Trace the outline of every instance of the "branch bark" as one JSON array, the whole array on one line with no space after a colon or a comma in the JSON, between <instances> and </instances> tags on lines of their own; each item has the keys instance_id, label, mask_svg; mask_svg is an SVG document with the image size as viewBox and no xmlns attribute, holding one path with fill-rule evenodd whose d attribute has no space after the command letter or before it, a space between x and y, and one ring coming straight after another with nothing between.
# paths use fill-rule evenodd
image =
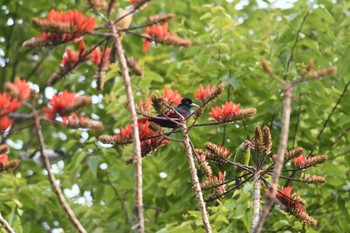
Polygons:
<instances>
[{"instance_id":1,"label":"branch bark","mask_svg":"<svg viewBox=\"0 0 350 233\"><path fill-rule=\"evenodd\" d=\"M128 108L130 112L131 120L131 124L133 132L133 154L135 177L135 203L137 222L137 226L138 232L142 233L145 231L144 222L143 206L142 179L142 166L141 145L139 137L138 122L137 112L135 107L133 94L132 90L127 62L124 55L124 50L123 48L117 32L116 26L111 23L111 28L113 35L114 40L114 44L120 64L121 68L122 75L127 96Z\"/></svg>"},{"instance_id":2,"label":"branch bark","mask_svg":"<svg viewBox=\"0 0 350 233\"><path fill-rule=\"evenodd\" d=\"M261 233L262 229L267 217L269 214L275 198L277 193L277 187L282 168L283 168L284 156L287 146L288 137L290 121L291 106L291 102L293 87L292 83L287 83L283 89L284 96L283 103L283 110L282 121L283 123L279 142L280 141L278 149L277 157L272 178L272 182L269 194L267 195L267 199L262 212L260 216L259 221L255 228L253 230L254 233Z\"/></svg>"},{"instance_id":3,"label":"branch bark","mask_svg":"<svg viewBox=\"0 0 350 233\"><path fill-rule=\"evenodd\" d=\"M1 214L0 215L0 223L5 229L8 233L15 233L15 232L8 222L7 222L6 218L5 220Z\"/></svg>"},{"instance_id":4,"label":"branch bark","mask_svg":"<svg viewBox=\"0 0 350 233\"><path fill-rule=\"evenodd\" d=\"M45 168L48 174L48 177L51 185L60 202L68 216L71 221L78 230L81 233L87 233L87 232L77 218L67 202L60 188L57 184L55 177L51 171L51 166L49 161L48 156L45 152L45 146L44 139L42 133L41 125L40 121L40 117L36 111L33 114L34 118L35 126L41 153L44 165Z\"/></svg>"},{"instance_id":5,"label":"branch bark","mask_svg":"<svg viewBox=\"0 0 350 233\"><path fill-rule=\"evenodd\" d=\"M260 175L260 171L256 171L254 175L254 192L253 209L252 228L252 230L255 229L258 223L259 219L260 209L261 191Z\"/></svg>"},{"instance_id":6,"label":"branch bark","mask_svg":"<svg viewBox=\"0 0 350 233\"><path fill-rule=\"evenodd\" d=\"M211 233L212 231L209 220L204 201L202 192L197 174L197 170L196 169L192 152L190 141L190 139L187 132L187 126L185 122L182 122L181 127L181 132L183 137L183 141L185 148L188 161L192 179L193 190L194 189L201 213L204 227L206 233Z\"/></svg>"}]
</instances>

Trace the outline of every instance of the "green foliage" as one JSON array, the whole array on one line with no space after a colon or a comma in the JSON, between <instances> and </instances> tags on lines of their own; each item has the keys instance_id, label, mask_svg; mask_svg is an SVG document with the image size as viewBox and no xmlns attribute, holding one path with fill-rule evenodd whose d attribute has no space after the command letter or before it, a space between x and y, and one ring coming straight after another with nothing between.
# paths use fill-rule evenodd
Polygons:
<instances>
[{"instance_id":1,"label":"green foliage","mask_svg":"<svg viewBox=\"0 0 350 233\"><path fill-rule=\"evenodd\" d=\"M348 199L350 186L349 169L350 96L345 86L350 82L349 52L350 21L347 15L350 5L347 1L341 0L334 4L329 1L296 1L292 8L261 7L253 0L239 9L239 1L201 1L151 2L146 10L135 16L134 25L140 25L145 22L147 16L161 12L177 14L177 18L169 23L169 31L192 41L194 46L187 48L178 48L161 45L154 46L146 53L142 53L142 39L127 34L123 42L127 55L132 55L144 66L145 74L141 77L132 76L132 82L137 102L154 92L161 93L165 86L169 87L190 98L199 85L225 83L225 90L217 104L221 104L228 100L241 104L242 108L257 107L257 116L238 124L192 129L190 136L196 147L202 147L206 140L221 144L232 150L253 133L254 125L269 125L274 139L275 154L281 127L282 97L279 84L263 71L260 64L263 59L269 60L279 77L289 80L299 79L301 67L306 66L311 58L315 61L315 69L337 66L337 75L314 81L307 81L295 88L293 97L290 134L288 145L289 150L298 145L315 154L327 154L330 159L319 169L315 169L312 173L327 176L327 184L316 188L312 185L304 186L293 185L293 189L302 195L308 202L308 212L319 222L315 228L306 228L292 217L277 209L273 210L265 225L269 231L299 232L348 232L350 211ZM102 101L84 110L87 115L96 114L105 124L104 132L85 132L49 124L43 124L45 142L48 148L62 149L70 154L56 175L62 189L71 189L76 184L80 191L67 199L88 232L129 232L134 223L134 179L132 166L125 165L124 159L131 155L131 147L104 148L96 142L99 135L112 134L113 130L129 123L129 114L124 105L126 98L123 82L118 65L113 66L108 70L106 88L102 93L92 87L94 71L91 64L84 64L77 71L55 86L57 90L83 91L86 95L93 95ZM161 148L143 162L145 215L148 232L168 233L183 232L203 232L201 219L193 190L183 146L172 141L171 145ZM63 10L68 9L84 10L87 15L93 14L86 9L84 1L47 2L42 0L26 2L5 0L0 11L0 86L18 76L28 79L40 87L39 97L46 107L45 88L47 80L60 64L66 46L28 50L21 46L23 41L39 33L30 24L31 18L41 16L52 8ZM0 174L0 212L18 232L47 232L45 226L52 228L63 228L65 232L73 232L71 223L59 203L42 169L30 161L22 161L20 167L11 174ZM210 219L215 232L249 231L251 226L252 204L252 186L248 184L242 189L226 195L224 199L208 206ZM10 139L14 145L9 154L11 159L19 158L18 146L31 152L39 147L30 127L14 132ZM296 35L306 13L309 12L296 42ZM209 115L207 109L199 122L207 122ZM85 37L88 43L93 45L99 38ZM122 1L120 7L126 7L128 2ZM294 55L289 63L293 48ZM163 179L161 173L167 173Z\"/></svg>"}]
</instances>

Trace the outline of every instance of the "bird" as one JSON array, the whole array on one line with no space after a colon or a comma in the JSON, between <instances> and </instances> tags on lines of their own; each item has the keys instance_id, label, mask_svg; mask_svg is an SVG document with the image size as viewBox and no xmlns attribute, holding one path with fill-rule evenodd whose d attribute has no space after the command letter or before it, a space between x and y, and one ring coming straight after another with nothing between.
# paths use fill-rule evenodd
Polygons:
<instances>
[{"instance_id":1,"label":"bird","mask_svg":"<svg viewBox=\"0 0 350 233\"><path fill-rule=\"evenodd\" d=\"M44 149L44 151L48 157L51 165L59 161L64 159L70 155L66 154L63 150ZM43 167L44 167L43 160L42 162L41 154L40 150L37 150L30 154L29 152L25 151L20 151L19 154L22 159L30 159L34 161L38 166Z\"/></svg>"},{"instance_id":2,"label":"bird","mask_svg":"<svg viewBox=\"0 0 350 233\"><path fill-rule=\"evenodd\" d=\"M171 110L170 110L164 114L167 116L167 117L176 121L180 121L180 116L177 114L181 114L186 120L190 115L191 113L190 108L193 107L199 107L197 104L193 103L192 99L190 98L183 98L180 103L175 109L175 111ZM153 117L140 118L137 123L143 123L147 121L149 121L157 124L161 126L161 127L170 128L175 128L179 125L174 122L168 119L163 115L158 115L158 116L153 118Z\"/></svg>"},{"instance_id":3,"label":"bird","mask_svg":"<svg viewBox=\"0 0 350 233\"><path fill-rule=\"evenodd\" d=\"M239 163L243 165L249 165L251 154L251 152L250 152L253 146L252 142L248 140L246 140L240 144L236 149L234 155L233 162ZM244 171L245 170L239 169L241 168L236 168L236 173L237 177L242 176ZM239 189L242 183L242 179L241 178L237 178L236 181L236 187Z\"/></svg>"},{"instance_id":4,"label":"bird","mask_svg":"<svg viewBox=\"0 0 350 233\"><path fill-rule=\"evenodd\" d=\"M116 23L117 28L120 30L124 30L128 29L132 22L133 14L134 13L130 13L133 11L133 8L127 8L118 13L117 18L118 19L124 17L121 19ZM122 40L125 34L125 32L121 31L119 33L118 31L119 40ZM126 14L127 16L125 16Z\"/></svg>"}]
</instances>

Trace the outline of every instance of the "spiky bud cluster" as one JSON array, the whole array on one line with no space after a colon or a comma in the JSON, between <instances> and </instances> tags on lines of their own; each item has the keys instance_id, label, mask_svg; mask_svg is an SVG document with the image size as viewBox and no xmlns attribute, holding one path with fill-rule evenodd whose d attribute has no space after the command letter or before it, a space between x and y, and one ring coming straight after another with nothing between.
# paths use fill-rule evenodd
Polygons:
<instances>
[{"instance_id":1,"label":"spiky bud cluster","mask_svg":"<svg viewBox=\"0 0 350 233\"><path fill-rule=\"evenodd\" d=\"M204 146L207 150L210 153L207 153L207 158L210 159L215 160L213 161L224 162L225 164L225 160L229 159L232 155L232 154L228 149L223 146L220 146L211 142L206 142L204 145Z\"/></svg>"},{"instance_id":2,"label":"spiky bud cluster","mask_svg":"<svg viewBox=\"0 0 350 233\"><path fill-rule=\"evenodd\" d=\"M165 100L160 96L154 93L153 93L151 97L152 104L154 108L158 114L163 115L166 111L167 109L165 105Z\"/></svg>"},{"instance_id":3,"label":"spiky bud cluster","mask_svg":"<svg viewBox=\"0 0 350 233\"><path fill-rule=\"evenodd\" d=\"M91 105L91 97L89 96L79 96L74 103L74 104L67 106L64 111L64 114L69 115L69 114L74 112L83 107Z\"/></svg>"},{"instance_id":4,"label":"spiky bud cluster","mask_svg":"<svg viewBox=\"0 0 350 233\"><path fill-rule=\"evenodd\" d=\"M220 186L223 186L224 181L226 174L226 172L222 173L220 171L218 176L209 177L208 179L201 183L201 189L203 190L207 190L212 188L216 188Z\"/></svg>"},{"instance_id":5,"label":"spiky bud cluster","mask_svg":"<svg viewBox=\"0 0 350 233\"><path fill-rule=\"evenodd\" d=\"M311 70L306 73L305 76L315 79L316 79L333 75L336 73L337 69L336 67L332 67L328 68L323 68L316 70Z\"/></svg>"},{"instance_id":6,"label":"spiky bud cluster","mask_svg":"<svg viewBox=\"0 0 350 233\"><path fill-rule=\"evenodd\" d=\"M303 154L304 153L304 149L302 147L298 147L296 148L285 152L285 159L288 160L293 159Z\"/></svg>"},{"instance_id":7,"label":"spiky bud cluster","mask_svg":"<svg viewBox=\"0 0 350 233\"><path fill-rule=\"evenodd\" d=\"M175 35L169 35L166 37L162 37L156 38L156 42L161 44L177 46L190 47L192 44L192 42L188 40L181 38Z\"/></svg>"},{"instance_id":8,"label":"spiky bud cluster","mask_svg":"<svg viewBox=\"0 0 350 233\"><path fill-rule=\"evenodd\" d=\"M175 15L173 14L159 14L157 15L149 16L148 21L152 24L164 23L170 21L175 18Z\"/></svg>"},{"instance_id":9,"label":"spiky bud cluster","mask_svg":"<svg viewBox=\"0 0 350 233\"><path fill-rule=\"evenodd\" d=\"M203 108L197 108L194 112L194 119L199 119L203 114Z\"/></svg>"},{"instance_id":10,"label":"spiky bud cluster","mask_svg":"<svg viewBox=\"0 0 350 233\"><path fill-rule=\"evenodd\" d=\"M265 72L269 74L273 74L274 72L274 71L271 65L271 62L267 61L268 60L263 59L261 63L262 67Z\"/></svg>"},{"instance_id":11,"label":"spiky bud cluster","mask_svg":"<svg viewBox=\"0 0 350 233\"><path fill-rule=\"evenodd\" d=\"M6 172L11 171L17 168L20 162L19 160L12 160L8 161L8 162L4 164L0 163L0 172Z\"/></svg>"},{"instance_id":12,"label":"spiky bud cluster","mask_svg":"<svg viewBox=\"0 0 350 233\"><path fill-rule=\"evenodd\" d=\"M67 117L66 116L63 120L64 124L69 127L74 128L81 128L88 129L96 131L100 131L104 129L104 126L102 122L93 120L85 116L81 116L74 115Z\"/></svg>"},{"instance_id":13,"label":"spiky bud cluster","mask_svg":"<svg viewBox=\"0 0 350 233\"><path fill-rule=\"evenodd\" d=\"M302 169L310 167L316 166L325 162L328 158L326 155L322 155L311 157L306 158L302 155L300 155L300 156L294 159L294 163L297 168Z\"/></svg>"},{"instance_id":14,"label":"spiky bud cluster","mask_svg":"<svg viewBox=\"0 0 350 233\"><path fill-rule=\"evenodd\" d=\"M127 64L130 69L134 74L138 76L142 76L144 73L144 72L143 68L142 68L134 57L131 57L127 58Z\"/></svg>"},{"instance_id":15,"label":"spiky bud cluster","mask_svg":"<svg viewBox=\"0 0 350 233\"><path fill-rule=\"evenodd\" d=\"M305 182L311 184L325 184L326 182L326 178L322 176L313 175L302 173L300 179Z\"/></svg>"},{"instance_id":16,"label":"spiky bud cluster","mask_svg":"<svg viewBox=\"0 0 350 233\"><path fill-rule=\"evenodd\" d=\"M103 135L99 137L99 141L106 144L115 144L115 141L113 136L109 135Z\"/></svg>"},{"instance_id":17,"label":"spiky bud cluster","mask_svg":"<svg viewBox=\"0 0 350 233\"><path fill-rule=\"evenodd\" d=\"M198 162L199 164L203 170L207 177L211 177L212 175L212 171L211 167L206 160L207 153L200 149L195 149L195 153L197 158L198 158Z\"/></svg>"},{"instance_id":18,"label":"spiky bud cluster","mask_svg":"<svg viewBox=\"0 0 350 233\"><path fill-rule=\"evenodd\" d=\"M294 208L290 206L285 209L286 212L290 213L295 216L298 220L306 225L311 226L316 226L317 224L317 220L316 220L307 213L304 209L300 208Z\"/></svg>"},{"instance_id":19,"label":"spiky bud cluster","mask_svg":"<svg viewBox=\"0 0 350 233\"><path fill-rule=\"evenodd\" d=\"M0 144L0 154L5 153L9 150L10 147L6 144Z\"/></svg>"},{"instance_id":20,"label":"spiky bud cluster","mask_svg":"<svg viewBox=\"0 0 350 233\"><path fill-rule=\"evenodd\" d=\"M256 114L256 108L250 108L246 109L241 109L239 113L238 114L234 116L228 121L226 122L239 121L244 120L253 116Z\"/></svg>"}]
</instances>

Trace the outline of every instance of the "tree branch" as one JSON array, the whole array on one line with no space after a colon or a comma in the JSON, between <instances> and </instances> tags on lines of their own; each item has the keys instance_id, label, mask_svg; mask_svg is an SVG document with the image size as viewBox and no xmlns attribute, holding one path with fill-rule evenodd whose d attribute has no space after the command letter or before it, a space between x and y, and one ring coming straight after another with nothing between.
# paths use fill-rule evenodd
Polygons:
<instances>
[{"instance_id":1,"label":"tree branch","mask_svg":"<svg viewBox=\"0 0 350 233\"><path fill-rule=\"evenodd\" d=\"M284 94L283 105L283 109L282 122L283 122L278 150L277 157L274 166L274 170L272 178L272 182L270 192L267 196L267 199L262 212L260 216L259 221L255 228L253 230L254 233L260 233L262 230L265 221L270 212L272 206L277 193L277 186L279 178L283 165L284 160L284 156L287 146L288 137L290 120L292 92L293 88L292 84L288 83L288 84L284 86L283 92Z\"/></svg>"},{"instance_id":2,"label":"tree branch","mask_svg":"<svg viewBox=\"0 0 350 233\"><path fill-rule=\"evenodd\" d=\"M190 142L189 136L187 132L187 126L184 120L181 125L181 131L183 138L183 142L185 146L186 152L187 157L192 178L193 189L194 189L199 206L202 215L202 219L204 227L206 233L211 233L212 231L209 220L204 201L202 192L197 174L197 172L194 161L191 147Z\"/></svg>"},{"instance_id":3,"label":"tree branch","mask_svg":"<svg viewBox=\"0 0 350 233\"><path fill-rule=\"evenodd\" d=\"M254 192L253 209L252 228L252 230L255 229L257 225L259 220L260 208L261 193L260 192L261 185L260 180L260 171L256 171L254 175Z\"/></svg>"},{"instance_id":4,"label":"tree branch","mask_svg":"<svg viewBox=\"0 0 350 233\"><path fill-rule=\"evenodd\" d=\"M8 220L4 219L2 215L0 213L0 222L1 224L5 229L8 233L15 233L15 232L7 221Z\"/></svg>"},{"instance_id":5,"label":"tree branch","mask_svg":"<svg viewBox=\"0 0 350 233\"><path fill-rule=\"evenodd\" d=\"M132 90L127 62L124 55L124 50L123 48L117 32L116 26L111 22L111 29L113 34L114 40L114 45L117 52L118 59L120 62L121 70L124 81L124 85L126 90L128 106L131 118L131 124L133 131L133 155L135 175L135 200L137 223L137 228L139 233L145 232L144 221L143 205L142 180L142 166L141 145L139 136L138 123L138 119Z\"/></svg>"},{"instance_id":6,"label":"tree branch","mask_svg":"<svg viewBox=\"0 0 350 233\"><path fill-rule=\"evenodd\" d=\"M87 232L77 218L67 202L60 188L57 184L56 178L55 177L51 171L51 166L49 161L48 156L45 151L45 147L44 138L42 134L41 124L40 121L40 117L36 111L34 112L33 112L36 131L40 148L40 150L42 157L44 166L48 174L48 177L51 185L60 202L72 223L73 223L80 233L87 233Z\"/></svg>"}]
</instances>

